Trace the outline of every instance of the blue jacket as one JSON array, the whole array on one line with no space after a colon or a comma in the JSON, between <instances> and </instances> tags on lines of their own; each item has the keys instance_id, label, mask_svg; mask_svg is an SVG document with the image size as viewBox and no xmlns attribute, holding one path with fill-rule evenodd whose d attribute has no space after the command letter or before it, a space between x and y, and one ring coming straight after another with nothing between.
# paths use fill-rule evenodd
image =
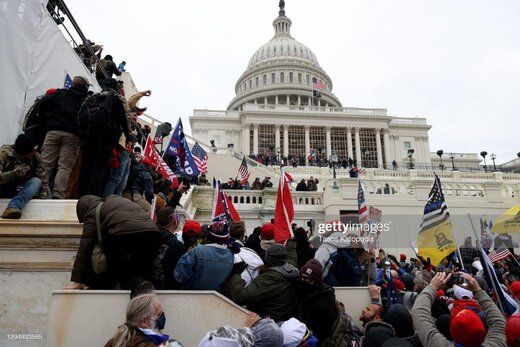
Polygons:
<instances>
[{"instance_id":1,"label":"blue jacket","mask_svg":"<svg viewBox=\"0 0 520 347\"><path fill-rule=\"evenodd\" d=\"M181 257L174 271L174 276L177 281L181 283L181 288L185 290L219 290L231 273L234 262L234 256L232 252L224 246L216 244L207 244L195 247Z\"/></svg>"}]
</instances>

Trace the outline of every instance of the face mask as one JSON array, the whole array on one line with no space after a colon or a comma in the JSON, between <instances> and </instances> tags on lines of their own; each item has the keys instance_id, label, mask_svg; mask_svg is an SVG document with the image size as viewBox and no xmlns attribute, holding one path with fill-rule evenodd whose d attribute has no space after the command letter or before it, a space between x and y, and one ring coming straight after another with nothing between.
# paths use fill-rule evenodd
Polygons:
<instances>
[{"instance_id":1,"label":"face mask","mask_svg":"<svg viewBox=\"0 0 520 347\"><path fill-rule=\"evenodd\" d=\"M155 328L156 330L161 331L165 328L166 319L165 314L163 311L160 316L159 316L155 322Z\"/></svg>"}]
</instances>

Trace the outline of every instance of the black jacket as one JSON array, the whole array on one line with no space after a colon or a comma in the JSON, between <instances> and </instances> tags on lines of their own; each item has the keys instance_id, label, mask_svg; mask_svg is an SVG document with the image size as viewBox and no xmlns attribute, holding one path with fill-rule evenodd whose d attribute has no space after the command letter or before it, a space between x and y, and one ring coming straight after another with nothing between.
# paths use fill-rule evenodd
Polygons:
<instances>
[{"instance_id":1,"label":"black jacket","mask_svg":"<svg viewBox=\"0 0 520 347\"><path fill-rule=\"evenodd\" d=\"M79 110L84 100L86 99L88 90L85 88L72 87L69 89L59 89L54 93L43 98L40 105L40 112L47 120L47 131L64 131L75 135L79 135L79 131L77 119Z\"/></svg>"},{"instance_id":2,"label":"black jacket","mask_svg":"<svg viewBox=\"0 0 520 347\"><path fill-rule=\"evenodd\" d=\"M314 334L319 341L325 341L331 334L334 323L338 317L339 313L336 303L335 293L333 288L325 284L321 284L317 286L310 286L300 281L299 280L297 288L297 295L299 303L299 313L300 319Z\"/></svg>"},{"instance_id":3,"label":"black jacket","mask_svg":"<svg viewBox=\"0 0 520 347\"><path fill-rule=\"evenodd\" d=\"M174 270L179 260L186 251L184 244L178 240L176 236L172 234L167 230L159 227L161 234L161 244L167 247L164 253L164 256L162 260L162 264L164 273L164 278L163 289L172 290L176 290L180 289L180 283L175 280L174 275Z\"/></svg>"}]
</instances>

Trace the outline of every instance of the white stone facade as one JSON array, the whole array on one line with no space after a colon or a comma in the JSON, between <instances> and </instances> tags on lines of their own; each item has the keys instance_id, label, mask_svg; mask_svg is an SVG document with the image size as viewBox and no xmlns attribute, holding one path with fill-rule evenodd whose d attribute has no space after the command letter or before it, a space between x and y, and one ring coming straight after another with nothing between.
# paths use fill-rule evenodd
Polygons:
<instances>
[{"instance_id":1,"label":"white stone facade","mask_svg":"<svg viewBox=\"0 0 520 347\"><path fill-rule=\"evenodd\" d=\"M292 23L284 14L274 20L275 37L255 52L247 68L235 85L236 96L225 111L195 110L190 120L193 137L205 143L214 140L217 147L225 147L232 143L235 151L250 155L272 155L278 158L296 156L307 164L309 154L315 151L320 159L330 159L332 154L337 154L340 160L351 158L366 167L391 168L394 160L397 165L406 165L410 161L409 150L414 149L411 161L415 164L431 165L428 131L430 127L424 118L405 118L388 116L386 109L376 109L344 108L337 96L332 93L333 81L322 68L313 52L307 47L291 37L290 30ZM313 96L312 78L323 82L324 87L319 98Z\"/></svg>"}]
</instances>

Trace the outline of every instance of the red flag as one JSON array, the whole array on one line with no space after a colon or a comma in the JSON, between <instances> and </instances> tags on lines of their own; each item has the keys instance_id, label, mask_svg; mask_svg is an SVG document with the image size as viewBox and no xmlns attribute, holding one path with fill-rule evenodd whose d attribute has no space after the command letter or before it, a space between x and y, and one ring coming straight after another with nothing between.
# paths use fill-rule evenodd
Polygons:
<instances>
[{"instance_id":1,"label":"red flag","mask_svg":"<svg viewBox=\"0 0 520 347\"><path fill-rule=\"evenodd\" d=\"M286 175L283 166L281 170L277 196L274 220L275 232L275 243L282 243L293 237L291 226L294 216L294 208L289 185L290 183L288 175Z\"/></svg>"},{"instance_id":2,"label":"red flag","mask_svg":"<svg viewBox=\"0 0 520 347\"><path fill-rule=\"evenodd\" d=\"M218 181L215 188L214 204L213 208L212 219L213 222L222 222L229 223L232 221L239 221L240 218L230 199L227 195L222 189L219 181Z\"/></svg>"},{"instance_id":3,"label":"red flag","mask_svg":"<svg viewBox=\"0 0 520 347\"><path fill-rule=\"evenodd\" d=\"M144 158L147 159L147 163L150 163L152 166L157 167L162 160L162 159L157 152L157 149L155 148L154 141L148 139L145 146L144 153Z\"/></svg>"}]
</instances>

